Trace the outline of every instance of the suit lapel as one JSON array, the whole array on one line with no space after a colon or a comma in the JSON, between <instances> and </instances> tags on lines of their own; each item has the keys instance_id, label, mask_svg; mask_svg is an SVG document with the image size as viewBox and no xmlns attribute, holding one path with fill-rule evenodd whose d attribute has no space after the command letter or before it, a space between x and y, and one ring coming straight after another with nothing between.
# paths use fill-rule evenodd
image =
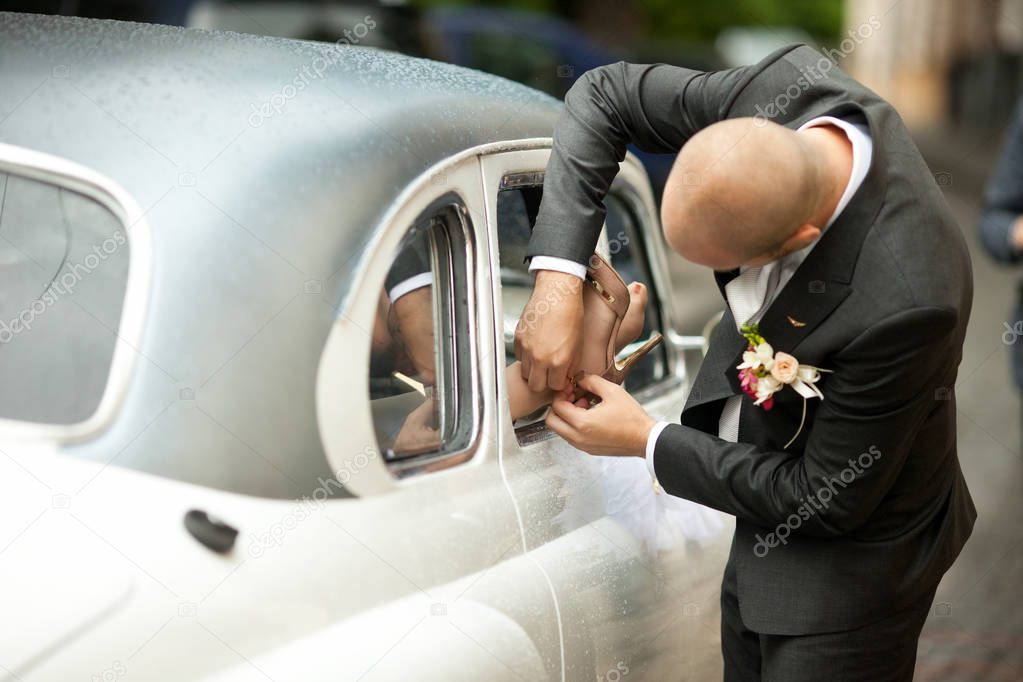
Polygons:
<instances>
[{"instance_id":1,"label":"suit lapel","mask_svg":"<svg viewBox=\"0 0 1023 682\"><path fill-rule=\"evenodd\" d=\"M735 322L730 310L726 307L723 317L712 333L707 354L702 363L686 402L685 410L716 400L729 397L735 393L726 376L726 371L735 355L745 347L745 340L736 330Z\"/></svg>"},{"instance_id":2,"label":"suit lapel","mask_svg":"<svg viewBox=\"0 0 1023 682\"><path fill-rule=\"evenodd\" d=\"M723 299L727 301L726 290L726 285L741 273L738 268L728 271L714 271L714 278Z\"/></svg>"},{"instance_id":3,"label":"suit lapel","mask_svg":"<svg viewBox=\"0 0 1023 682\"><path fill-rule=\"evenodd\" d=\"M839 217L827 229L765 312L758 325L760 334L777 351L792 353L845 299L853 291L850 284L864 240L874 223L884 201L887 187L886 170L883 162L885 154L879 140L873 139L874 148L871 166L863 182ZM726 379L734 394L741 392L736 367L746 346L742 345L722 368ZM720 289L729 281L715 273ZM868 125L873 131L877 128L868 119Z\"/></svg>"},{"instance_id":4,"label":"suit lapel","mask_svg":"<svg viewBox=\"0 0 1023 682\"><path fill-rule=\"evenodd\" d=\"M851 293L851 287L847 284L831 279L809 279L813 276L809 272L800 278L797 272L768 309L759 324L760 334L777 350L792 352Z\"/></svg>"},{"instance_id":5,"label":"suit lapel","mask_svg":"<svg viewBox=\"0 0 1023 682\"><path fill-rule=\"evenodd\" d=\"M777 350L792 353L852 292L851 281L864 239L873 225L885 199L887 184L884 143L874 132L880 129L860 106L851 104L842 108L841 115L860 114L868 121L874 147L871 166L863 182L839 217L825 232L763 315L759 324L760 334ZM736 368L746 347L746 341L737 331L731 311L727 308L711 338L707 355L695 379L682 416L682 422L714 433L714 422L720 414L720 404L714 403L741 392ZM724 286L739 273L735 271L715 272L715 280L724 297Z\"/></svg>"}]
</instances>

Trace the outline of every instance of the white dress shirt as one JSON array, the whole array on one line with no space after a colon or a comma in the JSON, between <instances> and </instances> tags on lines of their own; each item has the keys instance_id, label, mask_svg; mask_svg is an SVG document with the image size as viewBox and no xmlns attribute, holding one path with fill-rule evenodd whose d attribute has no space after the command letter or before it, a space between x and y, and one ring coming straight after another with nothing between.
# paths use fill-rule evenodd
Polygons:
<instances>
[{"instance_id":1,"label":"white dress shirt","mask_svg":"<svg viewBox=\"0 0 1023 682\"><path fill-rule=\"evenodd\" d=\"M816 244L816 242L760 267L742 269L739 275L725 285L725 294L738 331L744 323L758 321ZM799 130L822 125L834 125L845 132L852 145L853 163L848 183L834 211L823 229L830 227L846 207L866 177L872 159L873 145L866 126L827 116L809 120ZM732 396L726 401L719 419L719 438L735 443L738 437L739 415L742 404L742 394ZM647 441L645 453L648 469L652 477L656 478L654 470L654 454L658 437L669 422L659 422L652 428Z\"/></svg>"},{"instance_id":2,"label":"white dress shirt","mask_svg":"<svg viewBox=\"0 0 1023 682\"><path fill-rule=\"evenodd\" d=\"M587 269L586 265L564 258L549 256L535 256L530 259L529 272L534 272L538 270L548 270L561 272L573 275L581 279L585 279Z\"/></svg>"},{"instance_id":3,"label":"white dress shirt","mask_svg":"<svg viewBox=\"0 0 1023 682\"><path fill-rule=\"evenodd\" d=\"M402 281L391 288L388 292L389 301L392 304L401 297L417 289L432 286L433 280L433 272L425 272L413 276Z\"/></svg>"}]
</instances>

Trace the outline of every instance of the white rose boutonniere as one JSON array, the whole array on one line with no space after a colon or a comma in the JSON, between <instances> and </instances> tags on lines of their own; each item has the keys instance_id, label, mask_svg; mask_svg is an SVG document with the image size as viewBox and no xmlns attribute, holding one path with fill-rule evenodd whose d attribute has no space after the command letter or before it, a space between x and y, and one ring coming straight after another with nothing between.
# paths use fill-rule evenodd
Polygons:
<instances>
[{"instance_id":1,"label":"white rose boutonniere","mask_svg":"<svg viewBox=\"0 0 1023 682\"><path fill-rule=\"evenodd\" d=\"M803 397L803 415L796 433L785 446L787 448L800 433L805 419L807 399L817 398L823 400L824 396L817 385L822 373L830 370L802 364L793 355L776 350L760 335L756 324L744 324L741 329L743 335L749 344L742 357L742 361L737 367L741 389L754 400L754 404L768 411L773 407L774 395L787 385Z\"/></svg>"}]
</instances>

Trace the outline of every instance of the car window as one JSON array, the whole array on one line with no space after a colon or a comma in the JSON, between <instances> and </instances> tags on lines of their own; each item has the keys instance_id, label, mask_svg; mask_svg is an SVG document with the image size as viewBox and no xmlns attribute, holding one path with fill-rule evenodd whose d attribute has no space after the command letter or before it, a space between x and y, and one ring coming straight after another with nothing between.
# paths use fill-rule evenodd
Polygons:
<instances>
[{"instance_id":1,"label":"car window","mask_svg":"<svg viewBox=\"0 0 1023 682\"><path fill-rule=\"evenodd\" d=\"M379 295L373 328L369 378L369 391L375 431L380 449L391 464L428 459L431 465L441 465L443 456L465 451L471 443L478 419L472 343L467 292L470 286L469 240L464 214L455 204L430 211L415 222L398 247Z\"/></svg>"},{"instance_id":2,"label":"car window","mask_svg":"<svg viewBox=\"0 0 1023 682\"><path fill-rule=\"evenodd\" d=\"M499 190L496 206L498 241L502 290L503 331L507 364L514 361L514 333L516 325L532 291L533 279L525 262L528 243L542 196L542 185L526 185ZM600 247L626 282L638 281L646 284L650 293L647 304L643 332L637 341L623 352L639 345L655 332L662 330L659 304L646 254L643 231L627 195L611 192L604 201L607 214ZM625 386L631 391L639 390L664 378L668 372L663 344L642 359L628 375Z\"/></svg>"},{"instance_id":3,"label":"car window","mask_svg":"<svg viewBox=\"0 0 1023 682\"><path fill-rule=\"evenodd\" d=\"M98 408L108 380L127 283L130 246L122 222L104 206L89 197L52 184L12 174L0 173L0 378L0 418L53 425L74 424L88 419Z\"/></svg>"},{"instance_id":4,"label":"car window","mask_svg":"<svg viewBox=\"0 0 1023 682\"><path fill-rule=\"evenodd\" d=\"M539 187L522 187L502 190L498 194L496 205L499 256L503 314L503 332L506 365L514 361L514 334L517 323L532 291L533 278L528 271L528 265L525 260L529 238L539 205L541 191Z\"/></svg>"},{"instance_id":5,"label":"car window","mask_svg":"<svg viewBox=\"0 0 1023 682\"><path fill-rule=\"evenodd\" d=\"M664 331L659 300L659 293L654 285L645 240L654 235L649 229L644 233L636 211L627 194L613 192L607 196L604 203L606 208L605 231L610 262L626 282L638 281L646 285L649 293L645 314L643 331L638 340L623 350L621 354L626 354L655 333ZM661 344L637 363L626 378L625 387L634 392L653 384L666 377L668 372L666 346Z\"/></svg>"}]
</instances>

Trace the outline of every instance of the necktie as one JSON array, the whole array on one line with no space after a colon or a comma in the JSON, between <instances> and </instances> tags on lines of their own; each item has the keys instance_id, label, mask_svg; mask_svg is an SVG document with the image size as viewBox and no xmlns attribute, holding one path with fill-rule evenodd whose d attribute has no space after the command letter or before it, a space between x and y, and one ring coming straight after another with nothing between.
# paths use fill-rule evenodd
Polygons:
<instances>
[{"instance_id":1,"label":"necktie","mask_svg":"<svg viewBox=\"0 0 1023 682\"><path fill-rule=\"evenodd\" d=\"M761 267L747 268L725 286L725 294L738 330L746 322L757 321L773 299L781 271L778 262L773 262ZM742 395L728 397L719 420L719 437L727 441L736 442L738 438L739 424L739 415L742 402Z\"/></svg>"}]
</instances>

